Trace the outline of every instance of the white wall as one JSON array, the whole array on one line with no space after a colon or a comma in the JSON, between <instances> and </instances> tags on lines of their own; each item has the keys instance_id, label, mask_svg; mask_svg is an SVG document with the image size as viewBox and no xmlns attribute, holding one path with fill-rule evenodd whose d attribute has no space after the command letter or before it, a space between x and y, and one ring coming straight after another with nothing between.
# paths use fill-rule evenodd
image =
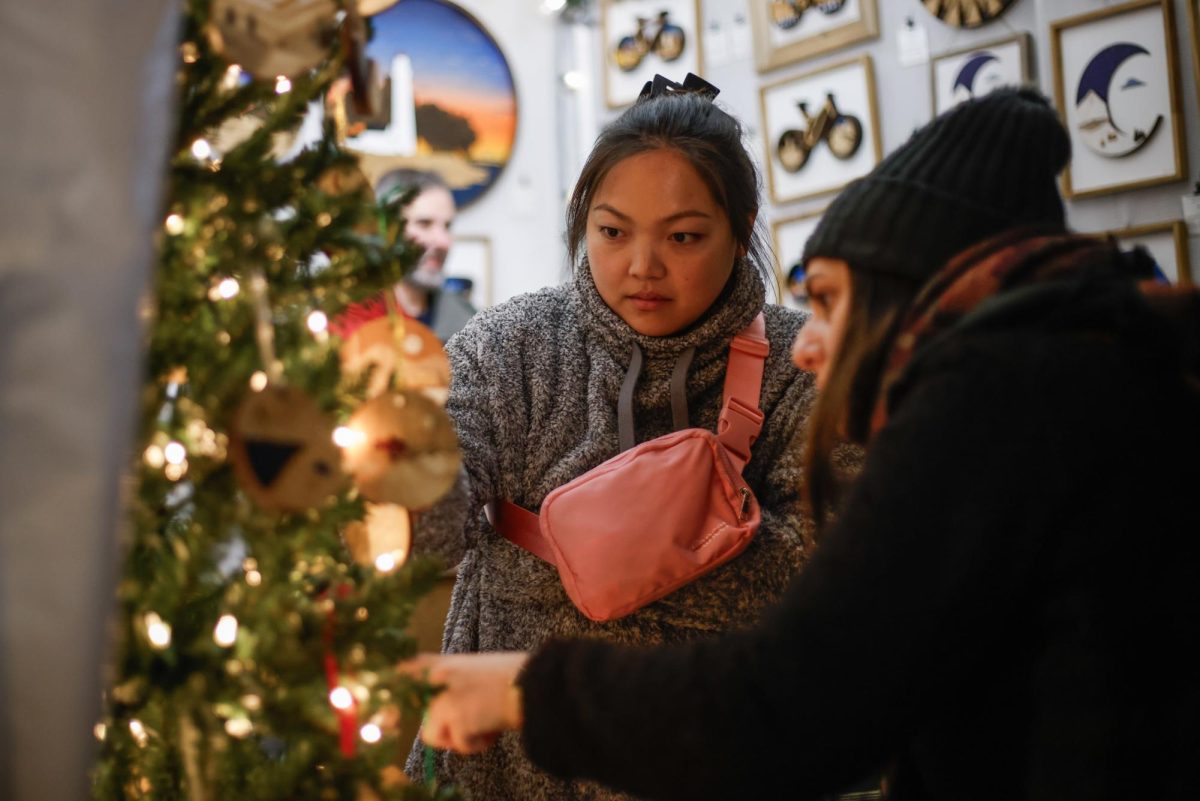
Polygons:
<instances>
[{"instance_id":1,"label":"white wall","mask_svg":"<svg viewBox=\"0 0 1200 801\"><path fill-rule=\"evenodd\" d=\"M999 19L975 31L954 29L943 24L925 10L919 0L878 0L881 34L878 39L759 74L748 45L740 55L717 65L710 56L704 76L721 89L720 101L746 124L751 151L762 161L759 87L864 53L871 55L874 65L884 154L902 144L914 129L931 119L929 65L902 67L899 63L896 35L909 17L927 30L932 54L965 48L1026 32L1032 34L1034 79L1041 91L1053 99L1053 74L1050 58L1050 23L1060 19L1119 4L1111 0L1019 0ZM1188 192L1200 171L1200 111L1187 20L1186 0L1173 0L1190 181L1068 202L1069 223L1079 231L1097 231L1181 219L1180 196ZM716 22L725 30L739 31L744 44L749 42L748 0L700 0L705 28ZM825 207L834 193L781 206L765 203L766 222ZM602 53L599 25L587 28L596 43L589 65L599 86ZM1189 238L1193 278L1200 281L1200 238ZM604 108L602 93L596 92L591 113L602 122L617 113ZM706 55L711 56L715 49L706 47Z\"/></svg>"}]
</instances>

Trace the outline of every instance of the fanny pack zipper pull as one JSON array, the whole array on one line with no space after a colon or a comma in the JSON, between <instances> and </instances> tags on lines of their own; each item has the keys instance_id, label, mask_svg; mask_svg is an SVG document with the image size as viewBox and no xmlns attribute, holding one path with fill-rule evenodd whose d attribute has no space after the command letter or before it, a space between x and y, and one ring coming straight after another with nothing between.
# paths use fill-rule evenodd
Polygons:
<instances>
[{"instance_id":1,"label":"fanny pack zipper pull","mask_svg":"<svg viewBox=\"0 0 1200 801\"><path fill-rule=\"evenodd\" d=\"M739 490L742 497L741 506L738 515L738 521L740 522L744 520L750 502L751 492L748 487L743 486Z\"/></svg>"}]
</instances>

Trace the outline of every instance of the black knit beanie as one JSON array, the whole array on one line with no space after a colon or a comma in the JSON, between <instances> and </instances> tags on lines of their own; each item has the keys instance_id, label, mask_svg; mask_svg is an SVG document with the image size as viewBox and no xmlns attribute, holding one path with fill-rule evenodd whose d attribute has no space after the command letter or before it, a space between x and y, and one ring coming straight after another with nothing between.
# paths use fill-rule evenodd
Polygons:
<instances>
[{"instance_id":1,"label":"black knit beanie","mask_svg":"<svg viewBox=\"0 0 1200 801\"><path fill-rule=\"evenodd\" d=\"M1033 223L1064 229L1065 214L1055 179L1070 157L1070 140L1054 109L1040 92L1024 88L998 90L950 109L926 125L864 177L848 185L829 206L804 248L803 262L815 256L842 259L854 269L886 273L925 282L959 251L1011 228Z\"/></svg>"}]
</instances>

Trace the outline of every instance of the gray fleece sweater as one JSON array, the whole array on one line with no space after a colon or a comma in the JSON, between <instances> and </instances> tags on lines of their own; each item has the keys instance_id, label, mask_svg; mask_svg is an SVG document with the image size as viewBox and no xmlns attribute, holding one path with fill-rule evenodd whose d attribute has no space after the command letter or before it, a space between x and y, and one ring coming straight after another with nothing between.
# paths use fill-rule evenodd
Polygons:
<instances>
[{"instance_id":1,"label":"gray fleece sweater","mask_svg":"<svg viewBox=\"0 0 1200 801\"><path fill-rule=\"evenodd\" d=\"M699 322L676 336L650 337L637 334L602 301L586 269L571 284L525 295L480 313L447 344L453 375L447 408L456 425L465 467L457 487L417 521L414 547L461 563L447 619L443 649L447 652L531 650L550 637L592 637L628 643L651 644L687 640L754 621L760 609L778 598L804 560L803 537L810 523L799 514L800 456L792 441L801 429L813 396L812 377L791 365L788 351L803 318L798 312L764 304L765 288L754 270L739 264L721 297ZM696 347L686 384L691 426L715 429L721 401L729 341L763 309L770 343L760 403L766 418L744 474L762 507L762 525L748 548L738 557L665 598L619 620L598 624L581 615L566 596L554 567L503 539L487 523L481 507L492 498L504 498L535 511L548 493L618 453L617 399L636 341L646 357L633 399L638 443L672 431L670 378L680 352ZM554 801L629 798L589 783L556 781L526 760L518 735L508 734L484 754L467 757L439 753L438 778L455 783L473 801ZM419 744L408 764L415 776L420 772ZM662 485L645 491L670 493L671 477L664 476Z\"/></svg>"}]
</instances>

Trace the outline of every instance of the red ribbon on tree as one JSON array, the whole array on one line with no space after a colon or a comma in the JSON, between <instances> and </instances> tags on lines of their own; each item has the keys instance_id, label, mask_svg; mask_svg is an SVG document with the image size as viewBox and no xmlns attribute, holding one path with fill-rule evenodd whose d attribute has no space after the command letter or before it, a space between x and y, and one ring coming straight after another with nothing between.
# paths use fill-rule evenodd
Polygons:
<instances>
[{"instance_id":1,"label":"red ribbon on tree","mask_svg":"<svg viewBox=\"0 0 1200 801\"><path fill-rule=\"evenodd\" d=\"M358 703L351 692L347 689L350 702L346 708L339 708L332 700L333 693L340 687L338 662L333 647L335 615L332 607L327 616L323 634L324 654L324 665L327 683L330 694L330 703L338 719L340 735L340 751L345 758L352 758L355 754L356 746ZM338 585L337 592L338 598L345 598L350 592L351 588L349 584ZM328 593L322 593L322 597L326 597Z\"/></svg>"}]
</instances>

